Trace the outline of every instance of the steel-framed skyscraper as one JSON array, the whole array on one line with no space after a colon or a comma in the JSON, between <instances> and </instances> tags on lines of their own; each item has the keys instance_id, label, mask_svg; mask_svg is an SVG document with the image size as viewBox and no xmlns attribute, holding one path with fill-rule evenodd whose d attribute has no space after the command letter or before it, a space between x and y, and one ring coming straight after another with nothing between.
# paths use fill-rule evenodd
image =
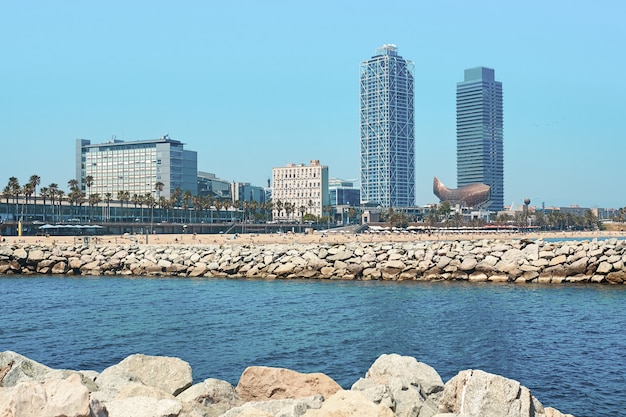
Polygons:
<instances>
[{"instance_id":1,"label":"steel-framed skyscraper","mask_svg":"<svg viewBox=\"0 0 626 417\"><path fill-rule=\"evenodd\" d=\"M360 142L361 204L370 204L386 207L406 207L415 205L415 149L414 126L414 67L413 63L398 56L396 45L388 44L376 49L376 55L360 64Z\"/></svg>"},{"instance_id":2,"label":"steel-framed skyscraper","mask_svg":"<svg viewBox=\"0 0 626 417\"><path fill-rule=\"evenodd\" d=\"M504 173L503 150L503 105L502 86L501 82L495 81L495 73L493 69L481 67L464 70L464 81L457 83L456 97L457 117L457 186L461 187L469 184L480 183L490 186L490 202L486 208L490 210L502 210L504 203Z\"/></svg>"}]
</instances>

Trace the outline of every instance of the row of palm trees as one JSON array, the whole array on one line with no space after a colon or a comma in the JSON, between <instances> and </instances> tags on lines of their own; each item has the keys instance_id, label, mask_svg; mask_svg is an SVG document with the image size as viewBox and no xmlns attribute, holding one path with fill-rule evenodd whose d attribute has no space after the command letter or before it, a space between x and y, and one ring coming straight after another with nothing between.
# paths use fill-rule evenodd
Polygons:
<instances>
[{"instance_id":1,"label":"row of palm trees","mask_svg":"<svg viewBox=\"0 0 626 417\"><path fill-rule=\"evenodd\" d=\"M59 219L61 215L61 207L64 202L69 203L71 213L79 213L86 202L89 207L89 218L93 217L94 208L104 202L107 214L103 220L108 220L112 202L117 202L122 210L132 204L135 209L140 209L143 217L143 208L154 209L161 209L161 215L166 211L168 219L170 209L175 209L175 220L186 221L199 221L208 217L212 220L213 210L220 211L230 209L242 212L244 220L271 220L274 210L279 217L286 215L289 219L294 212L299 212L301 221L308 220L321 220L310 214L314 204L310 200L307 205L298 207L290 202L272 201L258 202L254 200L246 201L238 201L210 196L203 196L193 195L190 191L177 188L173 190L169 198L161 195L164 189L164 184L160 181L155 183L153 192L142 194L131 194L125 190L121 190L114 194L109 192L102 194L89 192L94 182L94 177L89 175L84 178L87 194L80 189L80 182L76 179L68 180L69 193L62 190L57 183L52 183L39 189L39 195L37 189L41 182L39 175L32 175L23 186L16 177L10 177L1 194L8 204L12 198L16 208L15 214L18 215L18 200L23 197L24 207L28 206L33 197L35 205L38 198L46 208L49 202L52 209L52 217ZM323 208L330 215L333 209L331 205Z\"/></svg>"}]
</instances>

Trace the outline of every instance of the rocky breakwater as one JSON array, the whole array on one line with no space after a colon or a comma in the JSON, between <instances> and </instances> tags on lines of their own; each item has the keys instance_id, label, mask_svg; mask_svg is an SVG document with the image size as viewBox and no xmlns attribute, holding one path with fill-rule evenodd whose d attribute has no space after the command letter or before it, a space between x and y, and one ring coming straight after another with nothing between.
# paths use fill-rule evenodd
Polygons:
<instances>
[{"instance_id":1,"label":"rocky breakwater","mask_svg":"<svg viewBox=\"0 0 626 417\"><path fill-rule=\"evenodd\" d=\"M445 383L433 368L412 358L395 354L380 356L365 374L348 389L344 389L329 377L321 373L305 374L286 369L255 366L245 369L236 387L225 381L210 378L193 385L191 366L179 358L133 355L99 373L94 371L54 370L11 351L0 352L0 416L7 417L235 417L395 417L574 417L545 406L517 381L478 370L463 370Z\"/></svg>"},{"instance_id":2,"label":"rocky breakwater","mask_svg":"<svg viewBox=\"0 0 626 417\"><path fill-rule=\"evenodd\" d=\"M298 278L358 280L443 280L558 283L567 282L586 282L620 284L626 283L626 241L614 239L603 240L550 242L520 239L516 240L426 241L375 243L354 242L343 244L245 244L156 246L144 245L101 245L97 246L69 245L0 245L0 274L128 275L141 276L214 277L281 278L285 279Z\"/></svg>"}]
</instances>

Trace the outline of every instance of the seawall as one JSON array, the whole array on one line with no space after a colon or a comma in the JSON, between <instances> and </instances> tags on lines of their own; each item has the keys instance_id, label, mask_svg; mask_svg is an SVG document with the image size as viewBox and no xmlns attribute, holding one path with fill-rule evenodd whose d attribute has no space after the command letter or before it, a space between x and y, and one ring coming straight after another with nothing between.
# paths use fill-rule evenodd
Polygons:
<instances>
[{"instance_id":1,"label":"seawall","mask_svg":"<svg viewBox=\"0 0 626 417\"><path fill-rule=\"evenodd\" d=\"M92 245L0 244L0 274L23 274L147 276L196 277L237 277L275 279L410 280L455 280L479 282L595 283L626 284L626 241L617 239L550 242L524 239L496 240L477 240L388 242L352 242L341 244L322 243L302 244L230 244L160 245L114 244Z\"/></svg>"}]
</instances>

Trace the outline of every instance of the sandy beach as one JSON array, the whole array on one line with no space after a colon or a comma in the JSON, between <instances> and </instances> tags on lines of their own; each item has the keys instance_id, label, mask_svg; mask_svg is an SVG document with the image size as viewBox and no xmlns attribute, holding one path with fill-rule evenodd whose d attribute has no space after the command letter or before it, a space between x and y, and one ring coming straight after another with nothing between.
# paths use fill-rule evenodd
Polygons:
<instances>
[{"instance_id":1,"label":"sandy beach","mask_svg":"<svg viewBox=\"0 0 626 417\"><path fill-rule=\"evenodd\" d=\"M626 233L622 232L597 231L593 232L547 232L525 233L491 233L449 234L403 233L398 232L376 233L363 233L359 234L335 232L331 231L321 231L310 234L278 233L266 234L187 234L121 235L89 236L89 244L102 245L146 244L153 245L243 244L304 244L317 243L340 244L351 242L362 242L366 243L420 241L497 239L501 240L514 239L536 239L543 238L584 239L610 237L626 237ZM77 244L85 243L84 236L51 236L47 237L37 236L7 236L2 239L2 244L40 244L44 245Z\"/></svg>"}]
</instances>

